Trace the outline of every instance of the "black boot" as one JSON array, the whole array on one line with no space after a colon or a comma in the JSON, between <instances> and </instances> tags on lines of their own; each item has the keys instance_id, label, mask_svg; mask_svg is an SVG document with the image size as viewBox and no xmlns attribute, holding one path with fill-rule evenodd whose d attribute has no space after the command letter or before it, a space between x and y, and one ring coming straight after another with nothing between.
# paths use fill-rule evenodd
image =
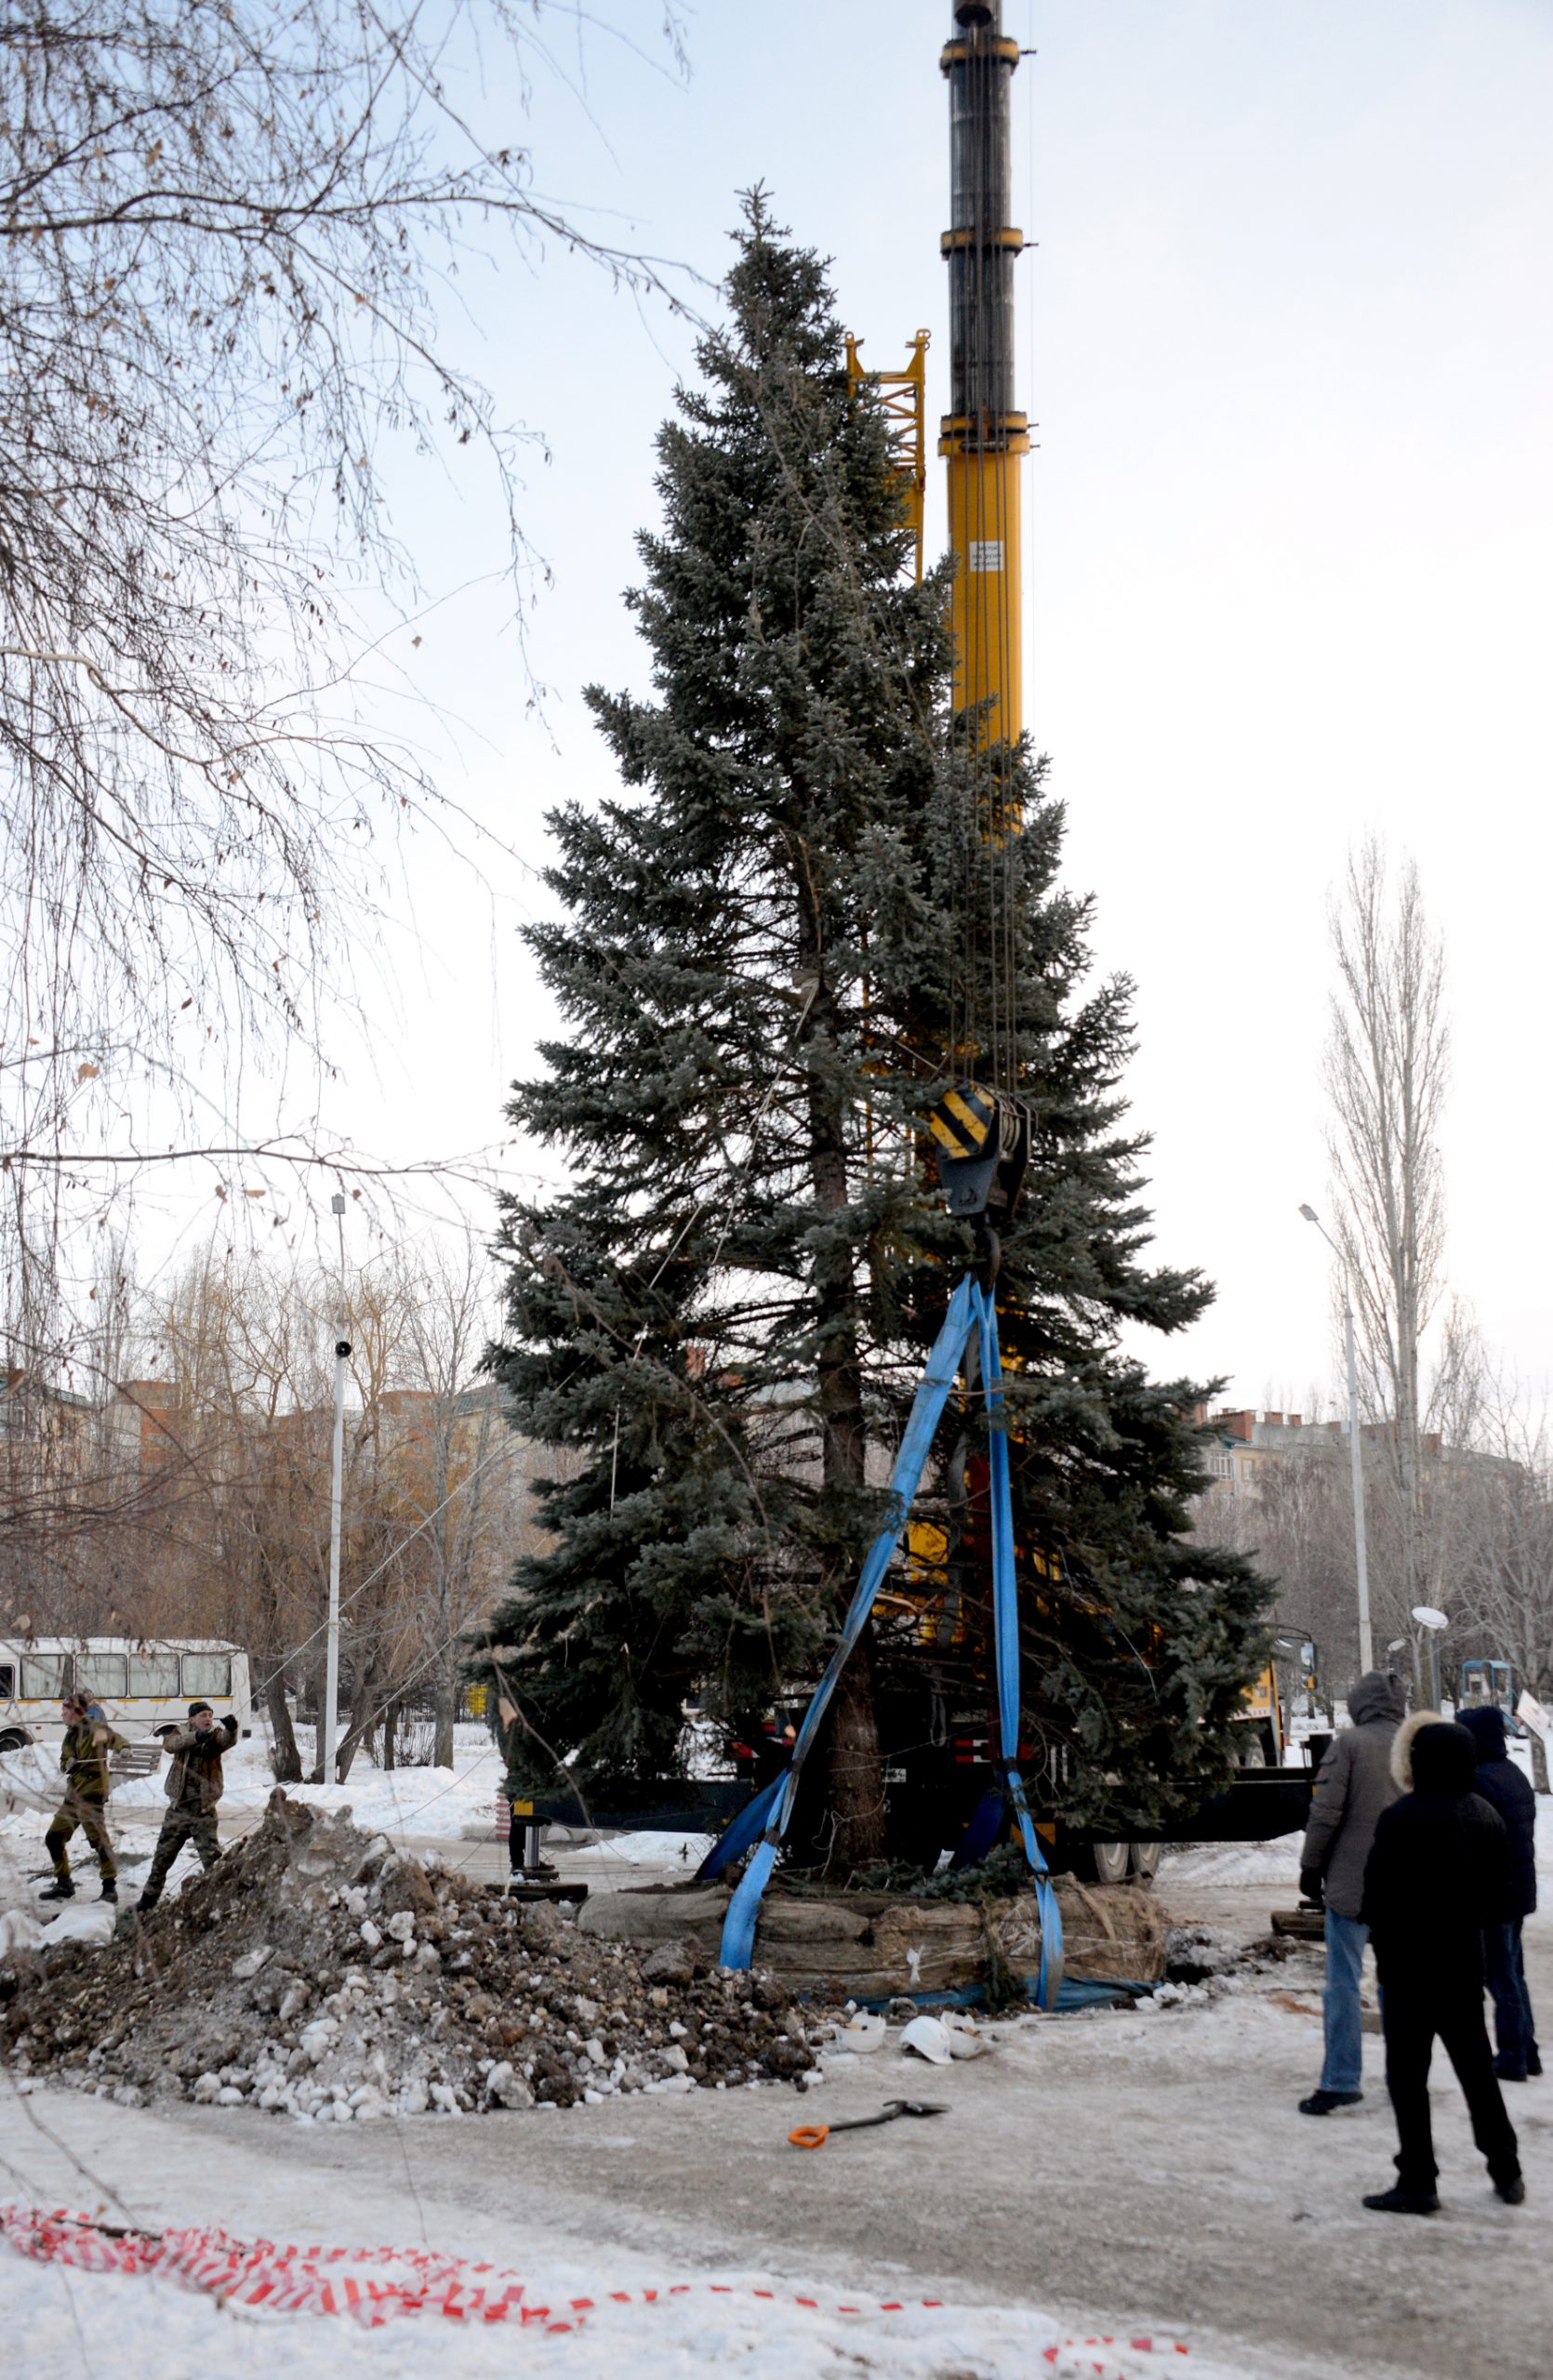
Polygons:
<instances>
[{"instance_id":1,"label":"black boot","mask_svg":"<svg viewBox=\"0 0 1553 2380\"><path fill-rule=\"evenodd\" d=\"M116 1904L118 1899L116 1879L104 1879L101 1884L100 1898L103 1901Z\"/></svg>"},{"instance_id":2,"label":"black boot","mask_svg":"<svg viewBox=\"0 0 1553 2380\"><path fill-rule=\"evenodd\" d=\"M1497 2195L1507 2204L1519 2205L1524 2202L1525 2191L1523 2179L1519 2172L1513 2175L1504 2177L1493 2176L1493 2186Z\"/></svg>"},{"instance_id":3,"label":"black boot","mask_svg":"<svg viewBox=\"0 0 1553 2380\"><path fill-rule=\"evenodd\" d=\"M1341 2108L1360 2104L1362 2099L1362 2092L1342 2093L1321 2088L1299 2103L1299 2111L1311 2116L1325 2116Z\"/></svg>"},{"instance_id":4,"label":"black boot","mask_svg":"<svg viewBox=\"0 0 1553 2380\"><path fill-rule=\"evenodd\" d=\"M1364 2196L1362 2202L1364 2207L1372 2211L1421 2215L1432 2215L1440 2210L1440 2200L1434 2191L1421 2192L1409 2190L1399 2185L1385 2192Z\"/></svg>"},{"instance_id":5,"label":"black boot","mask_svg":"<svg viewBox=\"0 0 1553 2380\"><path fill-rule=\"evenodd\" d=\"M62 1901L73 1897L75 1887L68 1872L56 1875L52 1884L38 1896L41 1901Z\"/></svg>"}]
</instances>

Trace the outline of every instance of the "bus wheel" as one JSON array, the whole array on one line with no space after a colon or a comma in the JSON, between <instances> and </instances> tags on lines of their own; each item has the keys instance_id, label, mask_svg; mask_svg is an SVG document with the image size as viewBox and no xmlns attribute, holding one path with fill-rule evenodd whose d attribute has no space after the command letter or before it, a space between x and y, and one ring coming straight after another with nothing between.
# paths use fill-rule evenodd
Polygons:
<instances>
[{"instance_id":1,"label":"bus wheel","mask_svg":"<svg viewBox=\"0 0 1553 2380\"><path fill-rule=\"evenodd\" d=\"M24 1732L14 1728L0 1735L0 1752L7 1752L22 1749L33 1739Z\"/></svg>"}]
</instances>

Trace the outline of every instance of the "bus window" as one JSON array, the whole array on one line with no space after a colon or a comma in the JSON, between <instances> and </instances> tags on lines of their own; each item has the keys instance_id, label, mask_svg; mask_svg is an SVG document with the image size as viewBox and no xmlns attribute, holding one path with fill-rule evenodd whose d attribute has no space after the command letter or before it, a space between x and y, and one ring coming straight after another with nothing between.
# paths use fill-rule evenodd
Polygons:
<instances>
[{"instance_id":1,"label":"bus window","mask_svg":"<svg viewBox=\"0 0 1553 2380\"><path fill-rule=\"evenodd\" d=\"M229 1698L231 1693L231 1659L227 1654L203 1653L185 1653L182 1657L182 1691L187 1697L217 1696Z\"/></svg>"},{"instance_id":2,"label":"bus window","mask_svg":"<svg viewBox=\"0 0 1553 2380\"><path fill-rule=\"evenodd\" d=\"M39 1653L23 1656L21 1663L22 1684L22 1699L58 1699L65 1693L69 1657L63 1653Z\"/></svg>"},{"instance_id":3,"label":"bus window","mask_svg":"<svg viewBox=\"0 0 1553 2380\"><path fill-rule=\"evenodd\" d=\"M128 1696L132 1699L178 1699L180 1693L179 1659L176 1652L146 1651L128 1656Z\"/></svg>"},{"instance_id":4,"label":"bus window","mask_svg":"<svg viewBox=\"0 0 1553 2380\"><path fill-rule=\"evenodd\" d=\"M126 1663L123 1654L110 1652L77 1653L74 1662L73 1683L76 1691L94 1698L123 1699L126 1690Z\"/></svg>"},{"instance_id":5,"label":"bus window","mask_svg":"<svg viewBox=\"0 0 1553 2380\"><path fill-rule=\"evenodd\" d=\"M16 1674L14 1667L10 1663L0 1664L0 1700L9 1700L14 1697L16 1689Z\"/></svg>"}]
</instances>

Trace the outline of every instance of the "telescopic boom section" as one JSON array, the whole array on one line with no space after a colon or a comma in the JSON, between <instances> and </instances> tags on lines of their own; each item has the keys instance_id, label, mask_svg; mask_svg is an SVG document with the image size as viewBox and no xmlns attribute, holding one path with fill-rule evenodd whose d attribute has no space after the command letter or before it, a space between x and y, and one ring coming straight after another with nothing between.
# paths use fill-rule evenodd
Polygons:
<instances>
[{"instance_id":1,"label":"telescopic boom section","mask_svg":"<svg viewBox=\"0 0 1553 2380\"><path fill-rule=\"evenodd\" d=\"M1025 245L1023 231L1010 225L1010 82L1019 60L1019 45L1002 32L1002 0L956 0L953 33L940 58L950 93L952 222L940 242L950 271L951 412L942 419L939 451L948 461L949 536L956 565L953 598L957 707L986 705L986 741L1015 741L1022 731L1021 553L1020 460L1029 448L1027 416L1014 409L1015 265Z\"/></svg>"}]
</instances>

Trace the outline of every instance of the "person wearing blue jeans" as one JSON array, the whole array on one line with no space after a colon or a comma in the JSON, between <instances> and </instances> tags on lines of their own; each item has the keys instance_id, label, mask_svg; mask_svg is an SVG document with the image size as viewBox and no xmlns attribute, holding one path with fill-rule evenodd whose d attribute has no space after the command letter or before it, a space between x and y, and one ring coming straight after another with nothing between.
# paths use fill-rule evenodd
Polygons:
<instances>
[{"instance_id":1,"label":"person wearing blue jeans","mask_svg":"<svg viewBox=\"0 0 1553 2380\"><path fill-rule=\"evenodd\" d=\"M1496 2069L1502 2082L1540 2078L1543 2071L1525 1974L1522 1937L1523 1918L1519 1916L1484 1930L1485 1976L1495 2016Z\"/></svg>"},{"instance_id":2,"label":"person wearing blue jeans","mask_svg":"<svg viewBox=\"0 0 1553 2380\"><path fill-rule=\"evenodd\" d=\"M1484 1971L1495 2015L1496 2072L1501 2082L1522 2082L1541 2076L1542 2067L1525 1975L1521 1934L1524 1918L1535 1910L1537 1897L1535 1846L1536 1805L1533 1785L1509 1756L1505 1715L1498 1707L1491 1705L1464 1711L1460 1723L1473 1738L1477 1765L1473 1791L1499 1813L1507 1831L1511 1878L1510 1911L1504 1922L1485 1926L1483 1936Z\"/></svg>"},{"instance_id":3,"label":"person wearing blue jeans","mask_svg":"<svg viewBox=\"0 0 1553 2380\"><path fill-rule=\"evenodd\" d=\"M1362 2098L1362 2015L1360 1982L1369 1930L1361 1921L1364 1871L1380 1815L1400 1790L1390 1770L1392 1743L1406 1707L1401 1683L1393 1673L1370 1672L1360 1679L1347 1697L1348 1727L1338 1730L1319 1771L1301 1857L1301 1886L1307 1899L1325 1909L1326 1977L1323 1993L1324 2057L1320 2087L1298 2104L1303 2113L1321 2117Z\"/></svg>"},{"instance_id":4,"label":"person wearing blue jeans","mask_svg":"<svg viewBox=\"0 0 1553 2380\"><path fill-rule=\"evenodd\" d=\"M1327 1905L1324 1913L1326 1977L1323 1991L1324 2056L1319 2092L1337 2102L1351 2103L1361 2097L1362 2060L1361 1969L1370 1930L1361 1920L1347 1918Z\"/></svg>"}]
</instances>

